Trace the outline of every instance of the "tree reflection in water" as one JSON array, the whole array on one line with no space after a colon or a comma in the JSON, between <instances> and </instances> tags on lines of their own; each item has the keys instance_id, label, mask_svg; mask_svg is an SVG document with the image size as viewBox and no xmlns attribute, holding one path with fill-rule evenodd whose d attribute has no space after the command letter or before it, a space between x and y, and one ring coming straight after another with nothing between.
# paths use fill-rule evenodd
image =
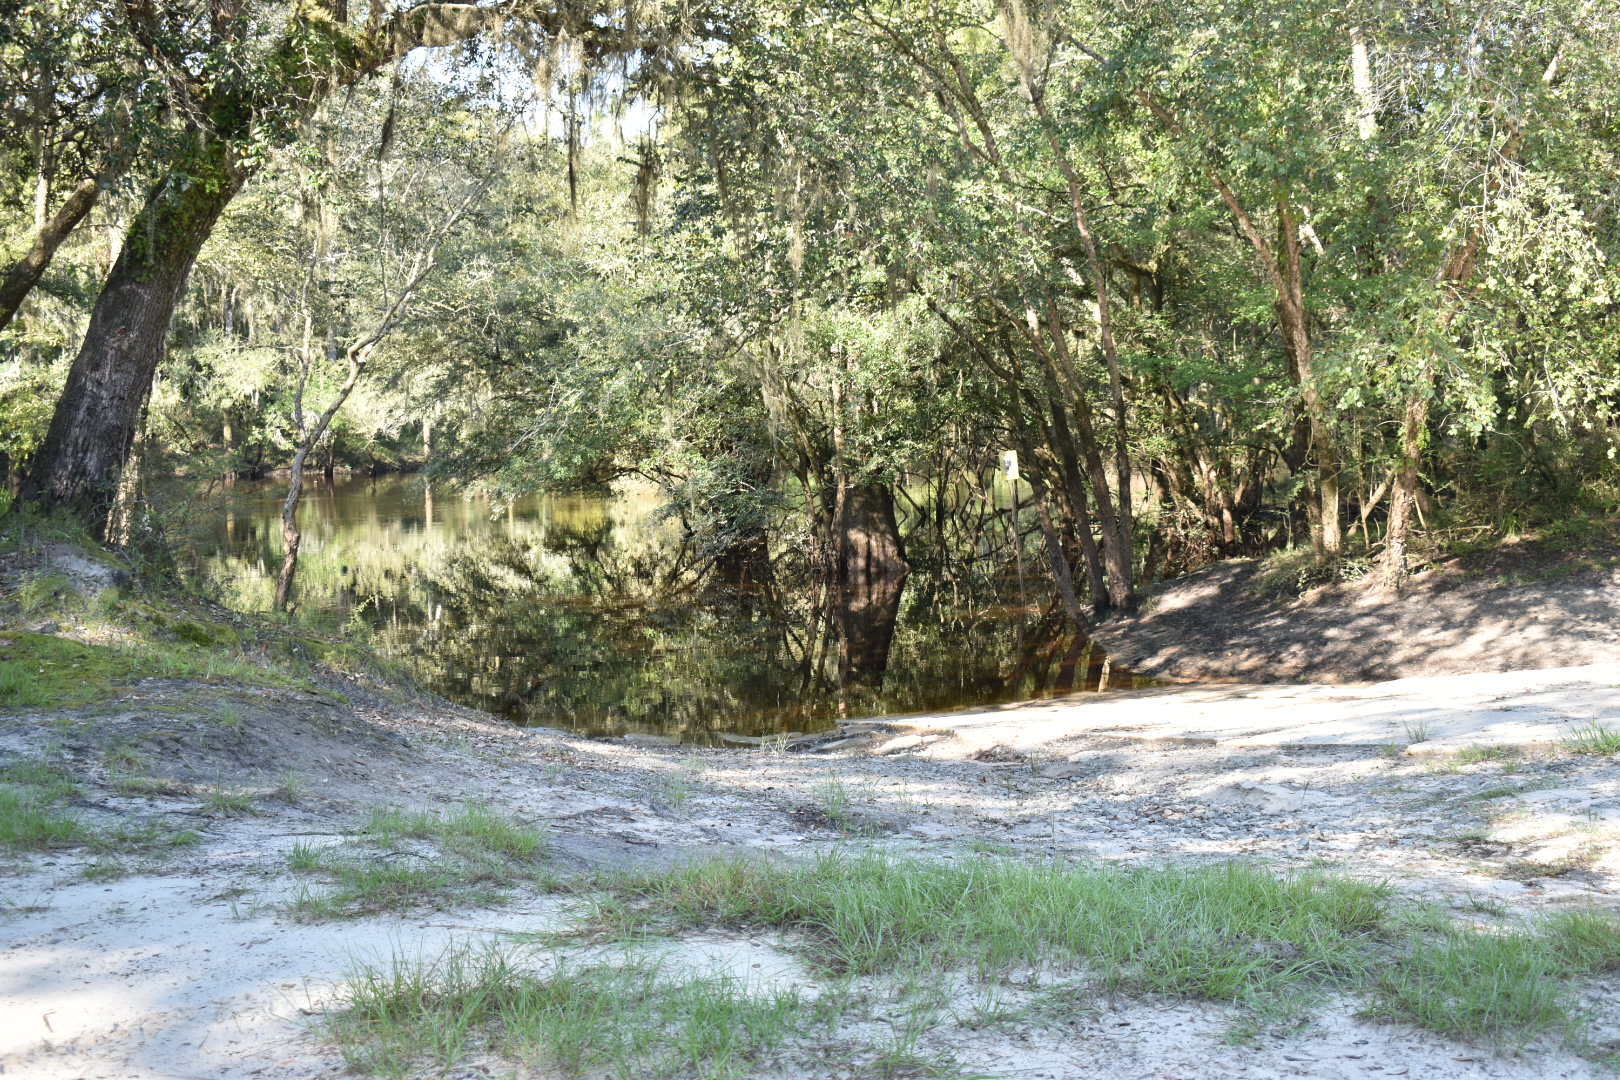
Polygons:
<instances>
[{"instance_id":1,"label":"tree reflection in water","mask_svg":"<svg viewBox=\"0 0 1620 1080\"><path fill-rule=\"evenodd\" d=\"M787 559L736 584L701 572L707 564L674 523L658 518L655 495L543 496L495 509L486 499L432 491L416 478L346 479L314 488L305 505L298 613L305 620L365 627L378 650L407 664L422 682L450 699L526 722L606 735L645 731L709 742L720 732L754 735L823 729L848 716L940 710L1082 690L1136 686L1142 680L1115 668L1085 639L1067 632L1061 615L1021 605L969 599L922 571L843 588L825 587ZM275 487L238 486L210 517L195 515L186 566L234 606L267 609L281 552Z\"/></svg>"}]
</instances>

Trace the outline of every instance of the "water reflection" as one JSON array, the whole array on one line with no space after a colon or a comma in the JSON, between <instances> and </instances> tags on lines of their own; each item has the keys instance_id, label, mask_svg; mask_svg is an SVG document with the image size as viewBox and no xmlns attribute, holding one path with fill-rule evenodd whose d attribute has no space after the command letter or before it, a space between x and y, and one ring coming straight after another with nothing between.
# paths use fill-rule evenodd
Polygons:
<instances>
[{"instance_id":1,"label":"water reflection","mask_svg":"<svg viewBox=\"0 0 1620 1080\"><path fill-rule=\"evenodd\" d=\"M312 488L304 504L298 604L303 618L365 624L382 652L408 663L423 682L449 698L522 721L598 733L653 732L706 742L722 731L753 735L823 729L845 716L936 710L1138 683L1083 640L1065 632L1061 618L1016 604L985 607L943 603L941 587L922 573L874 584L858 596L785 581L782 573L752 574L739 586L692 573L704 563L648 495L534 497L497 510L482 498L437 492L414 478L346 479ZM280 560L279 489L273 485L238 485L195 513L187 565L237 606L268 609Z\"/></svg>"}]
</instances>

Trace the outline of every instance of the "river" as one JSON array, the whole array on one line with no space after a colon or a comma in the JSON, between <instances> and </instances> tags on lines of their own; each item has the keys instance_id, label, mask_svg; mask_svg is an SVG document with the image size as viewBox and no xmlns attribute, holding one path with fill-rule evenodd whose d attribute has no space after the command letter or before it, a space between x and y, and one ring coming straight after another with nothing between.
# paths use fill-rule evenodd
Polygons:
<instances>
[{"instance_id":1,"label":"river","mask_svg":"<svg viewBox=\"0 0 1620 1080\"><path fill-rule=\"evenodd\" d=\"M609 736L637 732L708 744L724 733L754 736L824 729L847 717L942 710L1088 690L1126 688L1146 681L1111 667L1098 649L1065 629L1055 616L1014 596L968 603L945 583L914 572L877 617L886 620L855 655L841 645L823 590L774 582L743 590L692 584L691 569L702 562L649 492L608 496L540 495L498 507L482 496L437 491L417 477L343 478L308 489L299 518L304 535L295 596L299 618L361 636L442 696L522 722ZM213 489L190 502L183 568L227 603L245 610L269 609L280 559L280 485L271 482Z\"/></svg>"}]
</instances>

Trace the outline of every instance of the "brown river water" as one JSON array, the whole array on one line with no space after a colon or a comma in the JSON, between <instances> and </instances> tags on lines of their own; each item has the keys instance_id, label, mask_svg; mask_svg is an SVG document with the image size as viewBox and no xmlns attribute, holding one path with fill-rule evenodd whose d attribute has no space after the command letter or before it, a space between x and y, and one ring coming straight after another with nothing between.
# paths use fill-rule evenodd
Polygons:
<instances>
[{"instance_id":1,"label":"brown river water","mask_svg":"<svg viewBox=\"0 0 1620 1080\"><path fill-rule=\"evenodd\" d=\"M1117 667L1044 608L1010 596L969 604L948 584L914 572L877 615L884 622L856 657L841 649L823 590L781 583L743 590L690 586L689 566L700 562L650 494L533 496L499 508L483 497L434 490L415 476L318 482L306 495L299 519L304 533L296 597L300 618L360 635L448 699L527 723L608 736L647 732L705 744L726 733L754 736L825 729L843 718L943 710L1147 683ZM279 508L284 488L268 481L195 495L185 516L192 524L184 566L234 607L268 610L281 551Z\"/></svg>"}]
</instances>

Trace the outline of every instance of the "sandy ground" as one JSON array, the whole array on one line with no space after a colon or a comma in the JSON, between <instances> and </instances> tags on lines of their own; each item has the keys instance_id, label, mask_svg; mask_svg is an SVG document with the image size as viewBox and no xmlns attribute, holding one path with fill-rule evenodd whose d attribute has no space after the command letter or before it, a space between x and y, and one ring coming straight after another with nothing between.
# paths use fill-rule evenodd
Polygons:
<instances>
[{"instance_id":1,"label":"sandy ground","mask_svg":"<svg viewBox=\"0 0 1620 1080\"><path fill-rule=\"evenodd\" d=\"M709 854L810 854L852 844L945 859L978 859L988 850L1032 858L1170 863L1244 858L1277 868L1320 866L1379 881L1489 923L1562 906L1620 906L1620 761L1570 755L1557 745L1573 723L1620 712L1620 664L1479 678L1441 677L1360 686L1169 689L851 725L797 747L706 749L578 739L554 731L513 729L438 703L401 704L356 694L351 705L309 694L150 681L117 705L66 715L0 717L0 763L53 748L86 780L79 810L92 823L146 818L184 823L205 836L198 847L133 863L130 877L87 881L88 856L69 853L14 858L0 870L0 1075L51 1078L309 1077L339 1074L343 1065L318 1026L357 964L437 954L451 943L568 926L573 900L537 893L481 910L425 911L314 925L291 921L277 908L294 886L285 864L292 844L333 839L378 804L443 809L473 798L548 830L558 872L665 864ZM1581 1077L1598 1074L1585 1060L1548 1048L1513 1057L1354 1017L1354 1002L1328 1007L1310 1029L1243 1047L1227 1043L1228 1011L1199 1003L1099 999L1062 1031L937 1029L928 1042L987 1075L1027 1077ZM192 784L225 776L267 792L291 768L307 790L294 806L261 797L251 817L214 817L196 796L123 796L107 785L107 749L133 743L146 747L153 771ZM679 965L814 986L782 940L705 937L665 946ZM1620 987L1594 992L1602 1038L1620 1039ZM1513 754L1463 762L1454 751L1473 745L1514 746ZM816 1076L869 1076L859 1061L832 1061ZM827 818L833 792L859 828ZM452 1075L507 1075L490 1062ZM209 718L226 707L239 722L224 728Z\"/></svg>"},{"instance_id":2,"label":"sandy ground","mask_svg":"<svg viewBox=\"0 0 1620 1080\"><path fill-rule=\"evenodd\" d=\"M1230 560L1165 584L1146 600L1138 614L1105 621L1094 633L1114 660L1140 673L1185 681L1280 681L1349 682L1430 675L1525 670L1620 661L1620 547L1598 547L1570 553L1545 542L1527 541L1450 559L1416 576L1400 596L1391 595L1372 579L1316 589L1296 598L1269 593L1261 587L1262 565L1254 560Z\"/></svg>"}]
</instances>

